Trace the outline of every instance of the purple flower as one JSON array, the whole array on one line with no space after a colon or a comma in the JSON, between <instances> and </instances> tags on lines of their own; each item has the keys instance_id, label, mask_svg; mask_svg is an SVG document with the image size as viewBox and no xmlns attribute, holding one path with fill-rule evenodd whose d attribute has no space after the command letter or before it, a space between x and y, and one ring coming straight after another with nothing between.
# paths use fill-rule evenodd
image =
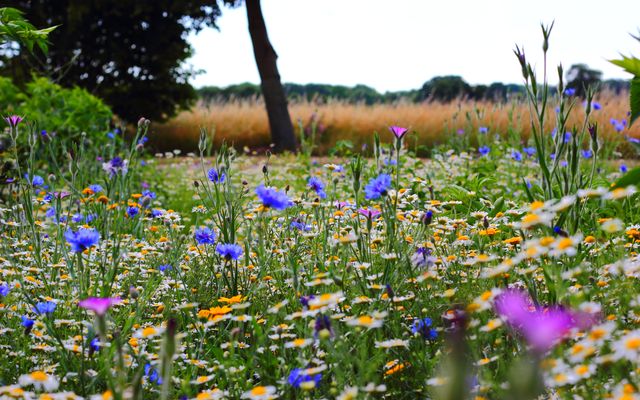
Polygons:
<instances>
[{"instance_id":1,"label":"purple flower","mask_svg":"<svg viewBox=\"0 0 640 400\"><path fill-rule=\"evenodd\" d=\"M23 121L23 117L21 117L17 115L12 115L4 118L11 128L15 128L17 125Z\"/></svg>"},{"instance_id":2,"label":"purple flower","mask_svg":"<svg viewBox=\"0 0 640 400\"><path fill-rule=\"evenodd\" d=\"M390 175L386 174L380 174L379 176L370 180L368 184L364 187L365 193L365 198L369 200L381 198L379 197L386 195L391 186L391 179Z\"/></svg>"},{"instance_id":3,"label":"purple flower","mask_svg":"<svg viewBox=\"0 0 640 400\"><path fill-rule=\"evenodd\" d=\"M109 173L112 177L118 173L126 174L128 169L128 160L124 160L120 157L115 157L108 162L102 164L103 170Z\"/></svg>"},{"instance_id":4,"label":"purple flower","mask_svg":"<svg viewBox=\"0 0 640 400\"><path fill-rule=\"evenodd\" d=\"M358 213L364 216L368 219L372 219L380 215L381 211L374 209L362 208L357 210Z\"/></svg>"},{"instance_id":5,"label":"purple flower","mask_svg":"<svg viewBox=\"0 0 640 400\"><path fill-rule=\"evenodd\" d=\"M236 244L218 244L216 247L216 251L224 258L227 260L237 260L243 253L242 247Z\"/></svg>"},{"instance_id":6,"label":"purple flower","mask_svg":"<svg viewBox=\"0 0 640 400\"><path fill-rule=\"evenodd\" d=\"M210 168L207 174L209 180L213 183L222 183L224 182L226 177L225 173L220 173L214 168Z\"/></svg>"},{"instance_id":7,"label":"purple flower","mask_svg":"<svg viewBox=\"0 0 640 400\"><path fill-rule=\"evenodd\" d=\"M508 324L522 335L535 351L544 353L567 335L572 328L577 327L583 328L594 321L588 321L584 318L577 318L578 314L559 306L548 307L544 308L533 305L530 298L525 292L518 290L507 290L496 297L495 304L495 309L498 315L504 318Z\"/></svg>"},{"instance_id":8,"label":"purple flower","mask_svg":"<svg viewBox=\"0 0 640 400\"><path fill-rule=\"evenodd\" d=\"M207 227L203 227L196 230L194 235L196 240L198 244L202 245L203 244L214 244L215 242L216 237L215 232L211 229Z\"/></svg>"},{"instance_id":9,"label":"purple flower","mask_svg":"<svg viewBox=\"0 0 640 400\"><path fill-rule=\"evenodd\" d=\"M81 252L95 245L99 242L100 238L100 234L97 230L92 228L90 229L81 228L75 232L70 229L66 231L64 236L66 240L71 246L73 252Z\"/></svg>"},{"instance_id":10,"label":"purple flower","mask_svg":"<svg viewBox=\"0 0 640 400\"><path fill-rule=\"evenodd\" d=\"M1 284L0 287L0 297L5 297L8 295L10 291L10 287L9 286L5 284Z\"/></svg>"},{"instance_id":11,"label":"purple flower","mask_svg":"<svg viewBox=\"0 0 640 400\"><path fill-rule=\"evenodd\" d=\"M390 126L389 128L390 132L394 134L394 135L397 139L401 139L405 136L409 129L397 126Z\"/></svg>"},{"instance_id":12,"label":"purple flower","mask_svg":"<svg viewBox=\"0 0 640 400\"><path fill-rule=\"evenodd\" d=\"M292 205L292 202L286 194L273 188L263 186L265 185L261 185L256 188L255 192L262 202L264 207L273 208L278 210L282 210Z\"/></svg>"},{"instance_id":13,"label":"purple flower","mask_svg":"<svg viewBox=\"0 0 640 400\"><path fill-rule=\"evenodd\" d=\"M98 316L103 316L107 311L110 308L114 305L121 303L121 299L119 297L111 298L104 298L90 297L79 302L79 306L86 309L94 312Z\"/></svg>"},{"instance_id":14,"label":"purple flower","mask_svg":"<svg viewBox=\"0 0 640 400\"><path fill-rule=\"evenodd\" d=\"M478 150L481 155L481 156L485 156L491 151L490 147L486 146L481 146Z\"/></svg>"},{"instance_id":15,"label":"purple flower","mask_svg":"<svg viewBox=\"0 0 640 400\"><path fill-rule=\"evenodd\" d=\"M593 155L593 154L592 150L588 149L584 149L580 151L582 152L581 153L583 158L588 159L592 157Z\"/></svg>"}]
</instances>

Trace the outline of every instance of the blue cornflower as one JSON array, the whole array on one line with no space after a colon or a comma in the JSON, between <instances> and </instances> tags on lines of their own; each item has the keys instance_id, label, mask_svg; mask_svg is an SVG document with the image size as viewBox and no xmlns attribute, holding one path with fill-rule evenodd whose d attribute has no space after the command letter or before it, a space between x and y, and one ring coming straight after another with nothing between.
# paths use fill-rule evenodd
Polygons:
<instances>
[{"instance_id":1,"label":"blue cornflower","mask_svg":"<svg viewBox=\"0 0 640 400\"><path fill-rule=\"evenodd\" d=\"M10 290L9 286L5 284L1 284L0 287L0 297L5 297L9 294Z\"/></svg>"},{"instance_id":2,"label":"blue cornflower","mask_svg":"<svg viewBox=\"0 0 640 400\"><path fill-rule=\"evenodd\" d=\"M66 240L71 246L73 252L81 252L95 245L99 242L100 238L100 234L97 230L92 228L90 229L80 228L76 233L70 229L66 231L64 236Z\"/></svg>"},{"instance_id":3,"label":"blue cornflower","mask_svg":"<svg viewBox=\"0 0 640 400\"><path fill-rule=\"evenodd\" d=\"M575 95L576 93L576 89L572 88L566 88L564 92L565 96L566 96L570 97Z\"/></svg>"},{"instance_id":4,"label":"blue cornflower","mask_svg":"<svg viewBox=\"0 0 640 400\"><path fill-rule=\"evenodd\" d=\"M525 147L524 146L523 151L528 157L531 157L536 154L536 148L534 147Z\"/></svg>"},{"instance_id":5,"label":"blue cornflower","mask_svg":"<svg viewBox=\"0 0 640 400\"><path fill-rule=\"evenodd\" d=\"M305 369L294 368L290 373L288 379L288 384L298 389L302 383L307 382L313 382L315 387L320 381L323 375L319 374L311 375L305 373Z\"/></svg>"},{"instance_id":6,"label":"blue cornflower","mask_svg":"<svg viewBox=\"0 0 640 400\"><path fill-rule=\"evenodd\" d=\"M437 331L432 328L432 320L429 318L419 319L415 320L413 326L412 324L411 330L413 334L419 334L425 339L435 339L437 336Z\"/></svg>"},{"instance_id":7,"label":"blue cornflower","mask_svg":"<svg viewBox=\"0 0 640 400\"><path fill-rule=\"evenodd\" d=\"M588 159L592 157L593 155L593 154L592 150L588 149L583 149L585 150L581 150L582 157Z\"/></svg>"},{"instance_id":8,"label":"blue cornflower","mask_svg":"<svg viewBox=\"0 0 640 400\"><path fill-rule=\"evenodd\" d=\"M210 168L207 174L209 180L214 183L222 183L224 182L226 177L225 173L220 173L214 168Z\"/></svg>"},{"instance_id":9,"label":"blue cornflower","mask_svg":"<svg viewBox=\"0 0 640 400\"><path fill-rule=\"evenodd\" d=\"M150 198L151 199L155 199L157 198L157 194L155 192L148 190L144 190L143 192L142 190L142 195Z\"/></svg>"},{"instance_id":10,"label":"blue cornflower","mask_svg":"<svg viewBox=\"0 0 640 400\"><path fill-rule=\"evenodd\" d=\"M45 301L47 302L41 302L37 303L33 309L33 313L34 312L39 315L43 315L50 314L54 312L57 306L58 305L54 302L50 301Z\"/></svg>"},{"instance_id":11,"label":"blue cornflower","mask_svg":"<svg viewBox=\"0 0 640 400\"><path fill-rule=\"evenodd\" d=\"M256 188L255 192L262 202L264 207L268 207L280 210L287 209L292 203L288 196L284 193L272 188L261 185Z\"/></svg>"},{"instance_id":12,"label":"blue cornflower","mask_svg":"<svg viewBox=\"0 0 640 400\"><path fill-rule=\"evenodd\" d=\"M173 269L172 265L168 264L164 264L162 265L161 265L157 268L162 272L164 272L169 271Z\"/></svg>"},{"instance_id":13,"label":"blue cornflower","mask_svg":"<svg viewBox=\"0 0 640 400\"><path fill-rule=\"evenodd\" d=\"M560 166L563 167L567 167L568 165L568 161L565 160L561 160L560 162Z\"/></svg>"},{"instance_id":14,"label":"blue cornflower","mask_svg":"<svg viewBox=\"0 0 640 400\"><path fill-rule=\"evenodd\" d=\"M90 347L93 352L96 352L100 350L100 342L98 337L94 337L90 342Z\"/></svg>"},{"instance_id":15,"label":"blue cornflower","mask_svg":"<svg viewBox=\"0 0 640 400\"><path fill-rule=\"evenodd\" d=\"M41 176L37 175L34 175L31 181L32 186L36 187L40 186L44 184L44 180Z\"/></svg>"},{"instance_id":16,"label":"blue cornflower","mask_svg":"<svg viewBox=\"0 0 640 400\"><path fill-rule=\"evenodd\" d=\"M390 175L386 174L380 174L378 177L371 179L365 187L365 198L369 200L381 198L379 197L386 195L388 191L391 187L391 179Z\"/></svg>"},{"instance_id":17,"label":"blue cornflower","mask_svg":"<svg viewBox=\"0 0 640 400\"><path fill-rule=\"evenodd\" d=\"M479 128L479 133L485 135L483 134L487 134L489 129L487 128L489 127L481 126Z\"/></svg>"},{"instance_id":18,"label":"blue cornflower","mask_svg":"<svg viewBox=\"0 0 640 400\"><path fill-rule=\"evenodd\" d=\"M138 215L139 211L138 207L134 206L129 206L126 212L129 217L132 218Z\"/></svg>"},{"instance_id":19,"label":"blue cornflower","mask_svg":"<svg viewBox=\"0 0 640 400\"><path fill-rule=\"evenodd\" d=\"M571 132L565 132L564 137L564 143L568 143L570 141L572 136Z\"/></svg>"},{"instance_id":20,"label":"blue cornflower","mask_svg":"<svg viewBox=\"0 0 640 400\"><path fill-rule=\"evenodd\" d=\"M625 173L628 171L628 166L627 168L626 164L621 164L619 168L620 170L620 172Z\"/></svg>"},{"instance_id":21,"label":"blue cornflower","mask_svg":"<svg viewBox=\"0 0 640 400\"><path fill-rule=\"evenodd\" d=\"M215 242L216 237L215 232L211 229L207 227L203 227L198 229L195 231L195 238L198 244L214 244Z\"/></svg>"},{"instance_id":22,"label":"blue cornflower","mask_svg":"<svg viewBox=\"0 0 640 400\"><path fill-rule=\"evenodd\" d=\"M99 193L104 191L102 190L104 190L102 186L98 184L91 184L93 185L89 185L89 189L90 189L95 193Z\"/></svg>"},{"instance_id":23,"label":"blue cornflower","mask_svg":"<svg viewBox=\"0 0 640 400\"><path fill-rule=\"evenodd\" d=\"M34 326L35 322L34 320L29 318L26 316L21 316L21 325L27 329L31 329Z\"/></svg>"},{"instance_id":24,"label":"blue cornflower","mask_svg":"<svg viewBox=\"0 0 640 400\"><path fill-rule=\"evenodd\" d=\"M96 219L98 214L92 213L86 215L85 220L86 223L90 223Z\"/></svg>"},{"instance_id":25,"label":"blue cornflower","mask_svg":"<svg viewBox=\"0 0 640 400\"><path fill-rule=\"evenodd\" d=\"M216 247L216 251L223 257L228 260L237 260L241 256L243 252L242 247L236 244L218 244Z\"/></svg>"},{"instance_id":26,"label":"blue cornflower","mask_svg":"<svg viewBox=\"0 0 640 400\"><path fill-rule=\"evenodd\" d=\"M522 161L522 155L519 151L515 150L513 150L511 154L512 159L519 162L520 161Z\"/></svg>"},{"instance_id":27,"label":"blue cornflower","mask_svg":"<svg viewBox=\"0 0 640 400\"><path fill-rule=\"evenodd\" d=\"M144 368L144 373L145 375L148 379L150 383L154 383L158 385L161 385L163 381L161 377L156 369L152 368L151 364L147 363Z\"/></svg>"},{"instance_id":28,"label":"blue cornflower","mask_svg":"<svg viewBox=\"0 0 640 400\"><path fill-rule=\"evenodd\" d=\"M301 231L309 231L313 228L311 226L295 220L294 220L290 223L290 227L297 229Z\"/></svg>"},{"instance_id":29,"label":"blue cornflower","mask_svg":"<svg viewBox=\"0 0 640 400\"><path fill-rule=\"evenodd\" d=\"M78 223L84 220L84 216L80 213L76 213L78 214L73 215L71 219L73 223Z\"/></svg>"},{"instance_id":30,"label":"blue cornflower","mask_svg":"<svg viewBox=\"0 0 640 400\"><path fill-rule=\"evenodd\" d=\"M486 146L481 146L478 150L481 155L481 156L485 156L491 151L490 147Z\"/></svg>"},{"instance_id":31,"label":"blue cornflower","mask_svg":"<svg viewBox=\"0 0 640 400\"><path fill-rule=\"evenodd\" d=\"M152 209L151 211L151 215L154 219L155 218L161 217L164 213L164 211L162 210L156 209Z\"/></svg>"},{"instance_id":32,"label":"blue cornflower","mask_svg":"<svg viewBox=\"0 0 640 400\"><path fill-rule=\"evenodd\" d=\"M326 198L325 187L324 183L318 178L316 177L310 177L308 180L308 185L306 185L317 193L319 197L323 199Z\"/></svg>"},{"instance_id":33,"label":"blue cornflower","mask_svg":"<svg viewBox=\"0 0 640 400\"><path fill-rule=\"evenodd\" d=\"M600 110L602 107L600 103L596 102L592 102L592 108L595 110Z\"/></svg>"}]
</instances>

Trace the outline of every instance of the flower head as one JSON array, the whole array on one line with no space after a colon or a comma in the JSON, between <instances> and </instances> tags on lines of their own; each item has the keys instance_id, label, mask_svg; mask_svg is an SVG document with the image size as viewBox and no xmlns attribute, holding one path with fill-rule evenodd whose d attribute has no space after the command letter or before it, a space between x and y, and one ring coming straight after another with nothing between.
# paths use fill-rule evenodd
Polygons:
<instances>
[{"instance_id":1,"label":"flower head","mask_svg":"<svg viewBox=\"0 0 640 400\"><path fill-rule=\"evenodd\" d=\"M98 316L103 316L110 307L117 304L121 303L121 299L119 297L111 298L102 298L90 297L79 302L79 306L86 309L94 312Z\"/></svg>"},{"instance_id":2,"label":"flower head","mask_svg":"<svg viewBox=\"0 0 640 400\"><path fill-rule=\"evenodd\" d=\"M562 307L556 306L544 308L533 305L528 295L519 290L508 290L497 296L495 300L495 308L497 313L505 319L508 324L521 333L534 350L540 352L545 352L555 345L558 341L565 337L572 328L579 326L583 328L577 321L573 312Z\"/></svg>"},{"instance_id":3,"label":"flower head","mask_svg":"<svg viewBox=\"0 0 640 400\"><path fill-rule=\"evenodd\" d=\"M236 260L242 255L243 251L242 247L236 244L218 244L216 247L216 251L223 257L228 260Z\"/></svg>"},{"instance_id":4,"label":"flower head","mask_svg":"<svg viewBox=\"0 0 640 400\"><path fill-rule=\"evenodd\" d=\"M318 178L316 177L310 177L308 181L308 187L313 190L317 193L319 197L323 199L326 198L325 187L324 183Z\"/></svg>"},{"instance_id":5,"label":"flower head","mask_svg":"<svg viewBox=\"0 0 640 400\"><path fill-rule=\"evenodd\" d=\"M389 129L390 132L394 134L394 135L397 139L401 139L405 136L409 129L397 126L390 126Z\"/></svg>"},{"instance_id":6,"label":"flower head","mask_svg":"<svg viewBox=\"0 0 640 400\"><path fill-rule=\"evenodd\" d=\"M47 301L45 302L41 302L37 303L33 309L33 313L34 312L39 315L43 315L50 314L54 312L57 306L56 302L51 301Z\"/></svg>"},{"instance_id":7,"label":"flower head","mask_svg":"<svg viewBox=\"0 0 640 400\"><path fill-rule=\"evenodd\" d=\"M365 197L370 200L379 198L387 193L391 186L391 179L390 175L386 174L381 174L377 177L372 179L365 187Z\"/></svg>"},{"instance_id":8,"label":"flower head","mask_svg":"<svg viewBox=\"0 0 640 400\"><path fill-rule=\"evenodd\" d=\"M195 232L195 238L198 244L202 245L203 244L214 244L215 242L216 236L214 231L210 228L206 227L198 228Z\"/></svg>"},{"instance_id":9,"label":"flower head","mask_svg":"<svg viewBox=\"0 0 640 400\"><path fill-rule=\"evenodd\" d=\"M288 196L284 193L270 187L266 187L263 185L259 185L255 191L257 195L262 202L264 207L273 208L277 210L281 210L285 209L291 205L292 203Z\"/></svg>"},{"instance_id":10,"label":"flower head","mask_svg":"<svg viewBox=\"0 0 640 400\"><path fill-rule=\"evenodd\" d=\"M481 156L485 156L491 151L490 147L486 146L481 146L478 150L481 155Z\"/></svg>"},{"instance_id":11,"label":"flower head","mask_svg":"<svg viewBox=\"0 0 640 400\"><path fill-rule=\"evenodd\" d=\"M216 170L215 168L210 168L207 174L208 179L213 183L222 183L224 182L226 177L225 173L221 173Z\"/></svg>"},{"instance_id":12,"label":"flower head","mask_svg":"<svg viewBox=\"0 0 640 400\"><path fill-rule=\"evenodd\" d=\"M23 121L23 117L16 115L12 115L4 118L11 128L15 128L17 125Z\"/></svg>"},{"instance_id":13,"label":"flower head","mask_svg":"<svg viewBox=\"0 0 640 400\"><path fill-rule=\"evenodd\" d=\"M73 252L81 252L95 245L99 242L100 238L100 233L94 228L89 229L81 228L75 232L70 229L66 231L65 236L66 241L71 245Z\"/></svg>"},{"instance_id":14,"label":"flower head","mask_svg":"<svg viewBox=\"0 0 640 400\"><path fill-rule=\"evenodd\" d=\"M296 388L302 387L300 386L313 388L319 383L323 375L318 373L319 374L312 375L307 373L305 369L296 368L291 371L287 380L288 384Z\"/></svg>"}]
</instances>

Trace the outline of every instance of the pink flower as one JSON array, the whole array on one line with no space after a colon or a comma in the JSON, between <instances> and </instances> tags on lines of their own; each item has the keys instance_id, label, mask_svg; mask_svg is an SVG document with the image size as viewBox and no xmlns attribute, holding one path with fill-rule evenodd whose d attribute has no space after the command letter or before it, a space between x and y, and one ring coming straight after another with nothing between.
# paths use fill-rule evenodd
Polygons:
<instances>
[{"instance_id":1,"label":"pink flower","mask_svg":"<svg viewBox=\"0 0 640 400\"><path fill-rule=\"evenodd\" d=\"M362 208L357 210L358 213L368 218L368 219L372 219L377 216L381 214L381 212L379 210L375 209L370 209Z\"/></svg>"},{"instance_id":2,"label":"pink flower","mask_svg":"<svg viewBox=\"0 0 640 400\"><path fill-rule=\"evenodd\" d=\"M15 128L19 123L23 121L23 117L21 117L17 115L12 115L4 118L6 122L10 125L11 128Z\"/></svg>"},{"instance_id":3,"label":"pink flower","mask_svg":"<svg viewBox=\"0 0 640 400\"><path fill-rule=\"evenodd\" d=\"M115 298L102 298L90 297L79 302L79 306L88 310L92 311L99 316L103 316L111 306L121 303L121 299L117 297Z\"/></svg>"},{"instance_id":4,"label":"pink flower","mask_svg":"<svg viewBox=\"0 0 640 400\"><path fill-rule=\"evenodd\" d=\"M402 139L404 136L408 131L408 129L406 128L401 127L397 126L390 126L389 129L394 135L397 139Z\"/></svg>"},{"instance_id":5,"label":"pink flower","mask_svg":"<svg viewBox=\"0 0 640 400\"><path fill-rule=\"evenodd\" d=\"M582 314L559 306L542 308L534 305L529 297L525 292L518 290L507 290L495 298L495 309L497 314L504 318L508 324L522 335L534 351L543 353L549 350L561 340L574 328L586 329L594 321L583 318Z\"/></svg>"}]
</instances>

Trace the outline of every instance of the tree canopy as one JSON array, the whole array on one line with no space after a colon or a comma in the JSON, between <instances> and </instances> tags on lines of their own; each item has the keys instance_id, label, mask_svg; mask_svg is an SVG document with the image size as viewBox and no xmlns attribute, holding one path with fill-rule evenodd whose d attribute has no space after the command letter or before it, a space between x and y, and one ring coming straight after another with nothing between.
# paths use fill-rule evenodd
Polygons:
<instances>
[{"instance_id":1,"label":"tree canopy","mask_svg":"<svg viewBox=\"0 0 640 400\"><path fill-rule=\"evenodd\" d=\"M196 72L184 63L193 53L187 39L188 34L208 26L216 27L216 20L221 14L221 4L235 5L238 0L97 0L93 1L75 0L49 0L45 1L7 0L3 4L23 11L26 18L36 26L59 26L49 34L50 47L47 55L42 54L38 61L27 60L27 53L18 46L4 46L0 51L0 73L11 76L16 84L23 85L29 81L34 70L47 75L64 86L80 86L105 100L119 116L129 121L134 121L141 116L158 120L163 120L190 106L197 96L188 81Z\"/></svg>"}]
</instances>

